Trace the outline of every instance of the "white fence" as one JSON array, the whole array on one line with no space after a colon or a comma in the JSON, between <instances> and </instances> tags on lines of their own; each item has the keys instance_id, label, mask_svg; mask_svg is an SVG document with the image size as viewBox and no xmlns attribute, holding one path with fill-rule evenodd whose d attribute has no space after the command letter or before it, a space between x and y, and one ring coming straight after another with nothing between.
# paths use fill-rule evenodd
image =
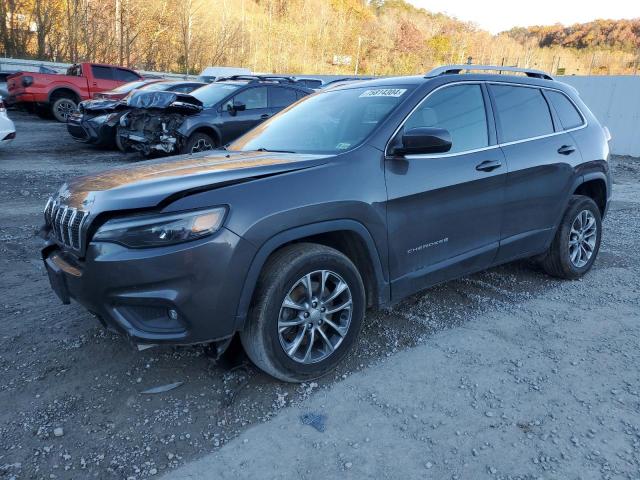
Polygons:
<instances>
[{"instance_id":1,"label":"white fence","mask_svg":"<svg viewBox=\"0 0 640 480\"><path fill-rule=\"evenodd\" d=\"M41 66L55 71L58 73L65 73L68 67L73 64L67 63L53 62L33 60L28 60L9 58L0 58L0 72L5 71L13 72L14 71L21 71L38 72ZM194 75L188 75L163 72L155 72L136 70L142 75L151 74L158 75L167 79L193 79L198 78Z\"/></svg>"},{"instance_id":2,"label":"white fence","mask_svg":"<svg viewBox=\"0 0 640 480\"><path fill-rule=\"evenodd\" d=\"M598 119L602 125L608 127L612 135L611 148L612 153L640 157L640 76L564 76L557 79L574 87L578 90L582 99Z\"/></svg>"}]
</instances>

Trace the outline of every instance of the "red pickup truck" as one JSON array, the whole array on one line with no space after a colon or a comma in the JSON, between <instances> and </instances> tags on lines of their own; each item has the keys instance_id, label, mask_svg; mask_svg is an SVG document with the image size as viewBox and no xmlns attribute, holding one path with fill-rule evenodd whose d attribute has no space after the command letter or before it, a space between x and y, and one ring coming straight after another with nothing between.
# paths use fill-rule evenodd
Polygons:
<instances>
[{"instance_id":1,"label":"red pickup truck","mask_svg":"<svg viewBox=\"0 0 640 480\"><path fill-rule=\"evenodd\" d=\"M65 75L28 72L22 72L9 76L7 80L9 96L7 103L33 110L42 115L52 114L59 122L66 122L69 115L75 111L77 105L80 101L92 98L95 93L111 90L124 83L142 79L140 75L133 70L111 65L87 63L81 63L70 66Z\"/></svg>"}]
</instances>

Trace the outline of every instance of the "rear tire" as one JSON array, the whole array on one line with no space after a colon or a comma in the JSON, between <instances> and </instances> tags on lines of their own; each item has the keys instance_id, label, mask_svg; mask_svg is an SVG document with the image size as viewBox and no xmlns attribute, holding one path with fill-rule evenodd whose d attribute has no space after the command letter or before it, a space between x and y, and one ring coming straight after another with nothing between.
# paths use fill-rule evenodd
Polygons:
<instances>
[{"instance_id":1,"label":"rear tire","mask_svg":"<svg viewBox=\"0 0 640 480\"><path fill-rule=\"evenodd\" d=\"M361 276L350 259L335 249L313 243L299 243L282 248L269 258L259 278L246 327L240 334L240 339L248 356L258 368L281 380L289 382L303 382L326 375L340 363L351 349L361 330L365 309L365 291Z\"/></svg>"},{"instance_id":2,"label":"rear tire","mask_svg":"<svg viewBox=\"0 0 640 480\"><path fill-rule=\"evenodd\" d=\"M599 208L591 198L580 195L574 195L570 200L564 215L548 250L542 257L539 262L544 271L551 276L566 279L578 279L591 269L599 251L602 233L601 214Z\"/></svg>"},{"instance_id":3,"label":"rear tire","mask_svg":"<svg viewBox=\"0 0 640 480\"><path fill-rule=\"evenodd\" d=\"M66 123L69 115L71 115L77 108L77 102L73 99L68 97L59 97L53 100L51 107L51 112L56 120L62 123Z\"/></svg>"},{"instance_id":4,"label":"rear tire","mask_svg":"<svg viewBox=\"0 0 640 480\"><path fill-rule=\"evenodd\" d=\"M126 146L123 143L118 131L116 131L114 142L119 151L126 153L128 150Z\"/></svg>"},{"instance_id":5,"label":"rear tire","mask_svg":"<svg viewBox=\"0 0 640 480\"><path fill-rule=\"evenodd\" d=\"M184 143L180 153L185 154L189 154L216 149L218 145L216 141L209 135L201 132L196 132L189 137Z\"/></svg>"}]
</instances>

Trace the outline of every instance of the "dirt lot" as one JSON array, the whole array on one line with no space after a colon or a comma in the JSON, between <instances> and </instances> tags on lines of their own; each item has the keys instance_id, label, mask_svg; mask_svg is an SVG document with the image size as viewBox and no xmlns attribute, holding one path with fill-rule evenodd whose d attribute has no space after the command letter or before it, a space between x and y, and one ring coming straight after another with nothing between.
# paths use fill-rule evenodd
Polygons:
<instances>
[{"instance_id":1,"label":"dirt lot","mask_svg":"<svg viewBox=\"0 0 640 480\"><path fill-rule=\"evenodd\" d=\"M103 330L94 318L77 305L62 306L51 291L38 254L39 240L36 235L46 197L68 177L141 160L137 156L97 150L72 142L63 125L13 112L18 134L16 142L0 152L0 268L3 274L0 280L2 327L0 337L0 478L32 479L49 478L144 478L160 474L218 449L253 425L269 420L288 405L299 404L317 390L327 391L356 371L366 369L386 357L423 343L439 331L465 327L471 320L528 300L552 302L570 289L567 283L550 279L525 262L508 265L447 284L410 298L389 312L369 312L357 350L335 374L316 383L284 386L242 362L229 369L216 365L201 348L154 348L139 353L124 339ZM606 223L602 249L594 270L614 268L629 272L629 288L638 293L635 274L640 266L636 253L640 234L640 159L614 158L612 162L618 195ZM609 294L606 282L595 286L580 298L584 308L599 306ZM143 394L143 390L175 382L184 383L170 392L152 395ZM600 347L619 351L630 346L604 344Z\"/></svg>"}]
</instances>

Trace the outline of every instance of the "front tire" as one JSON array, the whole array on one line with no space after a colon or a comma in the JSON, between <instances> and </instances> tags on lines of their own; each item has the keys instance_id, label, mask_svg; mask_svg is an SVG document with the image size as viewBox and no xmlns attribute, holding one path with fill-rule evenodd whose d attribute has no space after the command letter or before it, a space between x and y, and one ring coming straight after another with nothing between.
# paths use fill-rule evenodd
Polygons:
<instances>
[{"instance_id":1,"label":"front tire","mask_svg":"<svg viewBox=\"0 0 640 480\"><path fill-rule=\"evenodd\" d=\"M355 265L342 253L332 248L312 243L301 243L285 247L273 254L267 262L258 281L246 328L240 332L240 339L248 356L258 368L281 380L289 382L303 382L326 375L338 365L350 351L358 336L362 326L366 304L363 281Z\"/></svg>"},{"instance_id":2,"label":"front tire","mask_svg":"<svg viewBox=\"0 0 640 480\"><path fill-rule=\"evenodd\" d=\"M543 256L540 263L544 271L551 276L567 279L578 279L591 269L599 251L602 232L601 214L597 205L591 198L580 195L574 195L570 200L567 208L548 251Z\"/></svg>"}]
</instances>

